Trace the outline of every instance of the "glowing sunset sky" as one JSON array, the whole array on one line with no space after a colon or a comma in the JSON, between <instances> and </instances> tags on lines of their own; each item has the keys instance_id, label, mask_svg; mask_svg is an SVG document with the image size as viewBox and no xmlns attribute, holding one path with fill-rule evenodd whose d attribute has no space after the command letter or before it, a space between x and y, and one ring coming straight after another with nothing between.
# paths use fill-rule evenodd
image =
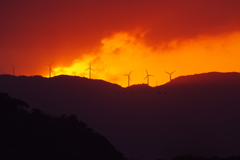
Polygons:
<instances>
[{"instance_id":1,"label":"glowing sunset sky","mask_svg":"<svg viewBox=\"0 0 240 160\"><path fill-rule=\"evenodd\" d=\"M0 0L0 57L0 74L12 74L12 67L9 62L19 66L15 68L16 75L39 75L48 76L48 68L47 64L54 62L52 66L53 70L53 75L66 74L88 77L88 71L85 71L91 60L93 69L92 76L95 79L101 79L127 87L127 77L122 75L132 71L131 78L131 84L146 83L146 73L145 68L151 74L150 81L151 86L159 85L169 81L169 76L164 71L171 72L177 70L172 76L174 78L180 76L213 71L226 72L240 72L240 0L234 0L124 0L71 0L67 1L63 0Z\"/></svg>"}]
</instances>

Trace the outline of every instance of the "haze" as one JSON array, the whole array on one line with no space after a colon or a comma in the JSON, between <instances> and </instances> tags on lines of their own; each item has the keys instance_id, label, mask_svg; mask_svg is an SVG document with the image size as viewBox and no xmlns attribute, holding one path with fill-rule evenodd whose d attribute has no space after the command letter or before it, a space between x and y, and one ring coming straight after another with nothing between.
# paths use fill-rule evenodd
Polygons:
<instances>
[{"instance_id":1,"label":"haze","mask_svg":"<svg viewBox=\"0 0 240 160\"><path fill-rule=\"evenodd\" d=\"M94 71L92 74L93 79L101 79L127 87L127 77L122 75L132 71L131 78L131 84L147 83L144 79L146 75L145 68L151 74L150 81L151 86L159 85L169 81L169 75L164 72L171 72L177 70L172 76L173 78L183 75L215 71L224 72L240 72L240 67L237 65L240 58L240 9L240 1L236 0L174 0L170 1L164 0L151 0L147 1L141 0L123 0L119 1L101 0L86 1L80 0L72 0L68 1L58 0L53 0L49 1L45 0L38 1L24 0L19 1L15 0L8 1L0 0L0 19L1 23L0 28L0 74L12 74L12 66L9 64L17 65L15 72L16 75L37 75L48 76L49 70L47 64L54 62L52 66L54 75L67 74L88 77L88 71L85 71L91 61Z\"/></svg>"}]
</instances>

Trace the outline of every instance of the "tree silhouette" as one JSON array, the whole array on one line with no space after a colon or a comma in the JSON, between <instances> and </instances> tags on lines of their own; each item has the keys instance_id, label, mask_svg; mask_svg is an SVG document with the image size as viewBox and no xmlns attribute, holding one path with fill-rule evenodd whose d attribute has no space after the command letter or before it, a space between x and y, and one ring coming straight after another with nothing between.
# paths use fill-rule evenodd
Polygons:
<instances>
[{"instance_id":1,"label":"tree silhouette","mask_svg":"<svg viewBox=\"0 0 240 160\"><path fill-rule=\"evenodd\" d=\"M24 109L29 106L21 100L11 98L7 93L0 93L0 131L1 129L0 138L0 155L1 159L21 159L28 160L32 159L43 160L64 160L69 159L73 160L77 159L92 160L126 160L126 158L111 145L107 139L87 126L84 122L78 120L77 116L73 115L68 116L64 115L59 117L53 117L42 113L42 111L38 109L34 109L29 113Z\"/></svg>"}]
</instances>

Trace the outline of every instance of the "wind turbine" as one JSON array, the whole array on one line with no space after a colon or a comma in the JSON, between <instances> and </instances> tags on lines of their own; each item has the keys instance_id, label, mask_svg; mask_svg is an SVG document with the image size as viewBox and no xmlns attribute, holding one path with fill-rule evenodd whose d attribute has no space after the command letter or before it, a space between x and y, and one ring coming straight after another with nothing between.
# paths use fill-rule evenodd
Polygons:
<instances>
[{"instance_id":1,"label":"wind turbine","mask_svg":"<svg viewBox=\"0 0 240 160\"><path fill-rule=\"evenodd\" d=\"M147 83L149 86L149 77L154 75L149 75L147 69L146 71L147 75L146 76L144 79L144 80L147 79Z\"/></svg>"},{"instance_id":2,"label":"wind turbine","mask_svg":"<svg viewBox=\"0 0 240 160\"><path fill-rule=\"evenodd\" d=\"M54 62L53 60L53 62L49 64L45 64L49 66L49 78L51 78L52 69L52 65Z\"/></svg>"},{"instance_id":3,"label":"wind turbine","mask_svg":"<svg viewBox=\"0 0 240 160\"><path fill-rule=\"evenodd\" d=\"M91 68L91 63L90 61L89 68L88 68L84 71L89 70L89 79L91 79L91 71L95 71Z\"/></svg>"},{"instance_id":4,"label":"wind turbine","mask_svg":"<svg viewBox=\"0 0 240 160\"><path fill-rule=\"evenodd\" d=\"M125 74L123 75L128 77L128 88L130 86L130 82L131 80L130 76L132 72L132 70L129 74Z\"/></svg>"},{"instance_id":5,"label":"wind turbine","mask_svg":"<svg viewBox=\"0 0 240 160\"><path fill-rule=\"evenodd\" d=\"M177 70L174 71L170 73L165 71L168 75L169 73L170 78L170 82L172 79L171 75Z\"/></svg>"},{"instance_id":6,"label":"wind turbine","mask_svg":"<svg viewBox=\"0 0 240 160\"><path fill-rule=\"evenodd\" d=\"M12 69L12 75L15 76L15 67L19 67L18 66L14 66L11 62L9 62L13 68Z\"/></svg>"}]
</instances>

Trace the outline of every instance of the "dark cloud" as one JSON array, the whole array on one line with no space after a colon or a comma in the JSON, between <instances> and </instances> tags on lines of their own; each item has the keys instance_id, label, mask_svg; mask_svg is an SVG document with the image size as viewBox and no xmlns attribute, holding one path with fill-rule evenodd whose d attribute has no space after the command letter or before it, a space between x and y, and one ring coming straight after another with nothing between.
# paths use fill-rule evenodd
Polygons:
<instances>
[{"instance_id":1,"label":"dark cloud","mask_svg":"<svg viewBox=\"0 0 240 160\"><path fill-rule=\"evenodd\" d=\"M49 46L58 47L59 44L63 44L69 42L74 46L76 42L81 46L85 46L89 43L93 43L106 34L116 31L133 29L137 27L147 28L152 35L157 33L166 39L170 39L176 36L182 36L195 35L204 32L211 32L215 29L231 25L239 25L238 21L240 14L239 10L240 2L236 0L231 0L191 1L187 0L183 1L133 1L109 1L105 0L103 1L16 1L5 2L2 6L1 17L1 26L2 38L14 40L26 39L20 43L29 42L35 43L36 47L40 43L45 44L45 47Z\"/></svg>"}]
</instances>

